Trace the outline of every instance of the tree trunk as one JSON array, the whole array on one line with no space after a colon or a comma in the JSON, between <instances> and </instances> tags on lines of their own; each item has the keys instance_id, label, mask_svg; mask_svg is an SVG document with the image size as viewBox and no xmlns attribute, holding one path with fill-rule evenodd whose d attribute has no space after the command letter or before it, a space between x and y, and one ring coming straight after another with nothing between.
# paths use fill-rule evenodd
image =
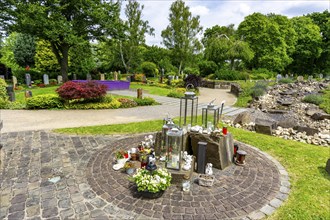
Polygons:
<instances>
[{"instance_id":1,"label":"tree trunk","mask_svg":"<svg viewBox=\"0 0 330 220\"><path fill-rule=\"evenodd\" d=\"M122 47L122 41L119 41L120 49L120 54L122 62L126 71L126 73L129 73L129 68L125 61Z\"/></svg>"},{"instance_id":2,"label":"tree trunk","mask_svg":"<svg viewBox=\"0 0 330 220\"><path fill-rule=\"evenodd\" d=\"M180 61L179 69L178 72L179 70L178 74L180 77L182 65L182 61Z\"/></svg>"},{"instance_id":3,"label":"tree trunk","mask_svg":"<svg viewBox=\"0 0 330 220\"><path fill-rule=\"evenodd\" d=\"M51 41L52 50L55 55L60 66L61 75L62 75L63 82L67 82L69 80L68 77L68 60L70 45L66 43L59 44L52 42Z\"/></svg>"}]
</instances>

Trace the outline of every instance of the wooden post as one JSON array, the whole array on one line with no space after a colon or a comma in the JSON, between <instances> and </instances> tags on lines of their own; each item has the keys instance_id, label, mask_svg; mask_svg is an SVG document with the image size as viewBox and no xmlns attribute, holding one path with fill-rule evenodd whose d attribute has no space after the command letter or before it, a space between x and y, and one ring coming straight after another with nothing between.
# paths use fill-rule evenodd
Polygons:
<instances>
[{"instance_id":1,"label":"wooden post","mask_svg":"<svg viewBox=\"0 0 330 220\"><path fill-rule=\"evenodd\" d=\"M143 94L142 90L143 92L142 88L138 88L137 91L137 97L138 99L142 99L142 95Z\"/></svg>"}]
</instances>

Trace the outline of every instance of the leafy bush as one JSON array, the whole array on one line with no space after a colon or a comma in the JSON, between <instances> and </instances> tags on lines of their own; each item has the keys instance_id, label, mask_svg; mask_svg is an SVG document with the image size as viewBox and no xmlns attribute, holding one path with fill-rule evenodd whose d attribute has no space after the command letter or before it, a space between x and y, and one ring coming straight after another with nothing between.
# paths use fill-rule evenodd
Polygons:
<instances>
[{"instance_id":1,"label":"leafy bush","mask_svg":"<svg viewBox=\"0 0 330 220\"><path fill-rule=\"evenodd\" d=\"M145 82L145 75L143 74L134 74L134 81L141 82Z\"/></svg>"},{"instance_id":2,"label":"leafy bush","mask_svg":"<svg viewBox=\"0 0 330 220\"><path fill-rule=\"evenodd\" d=\"M41 80L43 76L43 72L42 74L41 72L31 69L28 71L24 70L26 69L24 68L16 70L13 71L13 75L16 76L18 82L22 84L25 84L25 74L28 73L30 74L31 78L32 81L39 80Z\"/></svg>"},{"instance_id":3,"label":"leafy bush","mask_svg":"<svg viewBox=\"0 0 330 220\"><path fill-rule=\"evenodd\" d=\"M187 87L187 85L191 84L195 87L193 88L199 88L197 87L201 86L201 77L196 75L190 74L192 75L188 75L184 80L185 84L185 87Z\"/></svg>"},{"instance_id":4,"label":"leafy bush","mask_svg":"<svg viewBox=\"0 0 330 220\"><path fill-rule=\"evenodd\" d=\"M134 99L134 100L137 104L139 106L146 106L159 104L152 98L150 97L145 97L141 99L135 98Z\"/></svg>"},{"instance_id":5,"label":"leafy bush","mask_svg":"<svg viewBox=\"0 0 330 220\"><path fill-rule=\"evenodd\" d=\"M278 81L280 84L284 84L293 83L293 80L289 78L283 78Z\"/></svg>"},{"instance_id":6,"label":"leafy bush","mask_svg":"<svg viewBox=\"0 0 330 220\"><path fill-rule=\"evenodd\" d=\"M187 67L183 70L184 74L193 75L200 75L200 73L199 69L195 68Z\"/></svg>"},{"instance_id":7,"label":"leafy bush","mask_svg":"<svg viewBox=\"0 0 330 220\"><path fill-rule=\"evenodd\" d=\"M126 98L118 98L117 100L121 103L120 107L123 108L129 108L136 107L138 104L134 101L130 99Z\"/></svg>"},{"instance_id":8,"label":"leafy bush","mask_svg":"<svg viewBox=\"0 0 330 220\"><path fill-rule=\"evenodd\" d=\"M56 90L56 91L59 95L59 96L65 100L84 99L90 100L93 99L99 99L106 95L107 89L108 88L104 85L98 84L97 82L93 81L89 81L85 83L81 83L69 81L65 83Z\"/></svg>"},{"instance_id":9,"label":"leafy bush","mask_svg":"<svg viewBox=\"0 0 330 220\"><path fill-rule=\"evenodd\" d=\"M316 105L320 105L323 101L323 99L321 95L313 94L309 94L311 95L306 95L303 99L304 102L311 103Z\"/></svg>"},{"instance_id":10,"label":"leafy bush","mask_svg":"<svg viewBox=\"0 0 330 220\"><path fill-rule=\"evenodd\" d=\"M217 66L215 62L213 61L202 61L198 64L200 71L200 75L203 77L209 76L209 75L214 73L216 72L218 67Z\"/></svg>"},{"instance_id":11,"label":"leafy bush","mask_svg":"<svg viewBox=\"0 0 330 220\"><path fill-rule=\"evenodd\" d=\"M246 80L250 77L249 76L247 73L233 70L225 69L220 69L222 70L218 70L215 74L216 78L220 80L226 80L230 81L241 80Z\"/></svg>"},{"instance_id":12,"label":"leafy bush","mask_svg":"<svg viewBox=\"0 0 330 220\"><path fill-rule=\"evenodd\" d=\"M178 88L174 90L173 90L167 94L167 97L180 98L184 96L184 93L187 91L183 88Z\"/></svg>"},{"instance_id":13,"label":"leafy bush","mask_svg":"<svg viewBox=\"0 0 330 220\"><path fill-rule=\"evenodd\" d=\"M184 81L181 79L177 79L179 80L173 80L171 81L171 85L174 87L184 87Z\"/></svg>"},{"instance_id":14,"label":"leafy bush","mask_svg":"<svg viewBox=\"0 0 330 220\"><path fill-rule=\"evenodd\" d=\"M61 99L57 95L51 94L45 94L43 95L38 95L27 99L26 104L26 108L29 109L45 109L58 108L62 108L63 106Z\"/></svg>"},{"instance_id":15,"label":"leafy bush","mask_svg":"<svg viewBox=\"0 0 330 220\"><path fill-rule=\"evenodd\" d=\"M70 103L65 105L65 108L68 109L86 109L84 110L91 109L118 109L121 105L121 104L118 100L114 99L113 98L110 102L106 101L93 103Z\"/></svg>"},{"instance_id":16,"label":"leafy bush","mask_svg":"<svg viewBox=\"0 0 330 220\"><path fill-rule=\"evenodd\" d=\"M7 100L8 98L8 96L6 88L8 86L4 79L0 78L0 99L2 99Z\"/></svg>"},{"instance_id":17,"label":"leafy bush","mask_svg":"<svg viewBox=\"0 0 330 220\"><path fill-rule=\"evenodd\" d=\"M252 89L252 96L255 98L260 97L260 96L264 95L267 90L267 86L268 86L267 82L257 82L253 88Z\"/></svg>"},{"instance_id":18,"label":"leafy bush","mask_svg":"<svg viewBox=\"0 0 330 220\"><path fill-rule=\"evenodd\" d=\"M7 109L10 103L8 99L6 99L0 98L0 109Z\"/></svg>"},{"instance_id":19,"label":"leafy bush","mask_svg":"<svg viewBox=\"0 0 330 220\"><path fill-rule=\"evenodd\" d=\"M268 79L273 77L274 75L275 77L275 73L264 68L253 69L251 76L250 74L251 79Z\"/></svg>"},{"instance_id":20,"label":"leafy bush","mask_svg":"<svg viewBox=\"0 0 330 220\"><path fill-rule=\"evenodd\" d=\"M143 62L140 66L141 71L145 74L146 74L147 77L153 77L158 75L158 70L156 64L152 62Z\"/></svg>"}]
</instances>

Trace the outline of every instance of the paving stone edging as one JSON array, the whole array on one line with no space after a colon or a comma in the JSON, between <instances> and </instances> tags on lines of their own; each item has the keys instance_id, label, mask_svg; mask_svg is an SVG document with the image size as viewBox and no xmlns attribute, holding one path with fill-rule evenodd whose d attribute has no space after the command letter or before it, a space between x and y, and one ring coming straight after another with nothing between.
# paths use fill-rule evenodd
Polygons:
<instances>
[{"instance_id":1,"label":"paving stone edging","mask_svg":"<svg viewBox=\"0 0 330 220\"><path fill-rule=\"evenodd\" d=\"M288 198L290 191L290 187L291 185L289 181L290 180L289 175L285 168L273 157L257 148L248 144L244 143L243 143L244 145L249 147L257 151L262 154L268 159L273 162L278 169L278 170L280 174L280 190L274 199L269 202L269 203L264 205L260 210L250 213L245 219L257 220L273 214L277 208L279 208L282 204Z\"/></svg>"}]
</instances>

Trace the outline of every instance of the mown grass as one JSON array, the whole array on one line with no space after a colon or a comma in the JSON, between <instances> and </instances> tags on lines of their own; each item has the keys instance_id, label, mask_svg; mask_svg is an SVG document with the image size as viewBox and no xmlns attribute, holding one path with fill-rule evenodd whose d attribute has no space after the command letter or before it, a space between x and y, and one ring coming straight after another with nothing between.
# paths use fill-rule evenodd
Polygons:
<instances>
[{"instance_id":1,"label":"mown grass","mask_svg":"<svg viewBox=\"0 0 330 220\"><path fill-rule=\"evenodd\" d=\"M130 86L131 89L135 89L142 88L144 92L147 92L149 94L163 96L167 96L168 93L171 92L171 89L167 88L160 87L154 86L144 85L133 83L131 83Z\"/></svg>"},{"instance_id":2,"label":"mown grass","mask_svg":"<svg viewBox=\"0 0 330 220\"><path fill-rule=\"evenodd\" d=\"M329 85L327 89L322 91L323 92L322 97L323 101L320 105L319 107L323 109L323 110L329 114L330 114L330 87Z\"/></svg>"},{"instance_id":3,"label":"mown grass","mask_svg":"<svg viewBox=\"0 0 330 220\"><path fill-rule=\"evenodd\" d=\"M55 90L60 86L51 86L49 87L44 87L42 88L38 87L28 88L20 90L15 90L15 97L17 102L25 103L25 92L29 90L30 91L32 92L32 96L48 94L57 94Z\"/></svg>"},{"instance_id":4,"label":"mown grass","mask_svg":"<svg viewBox=\"0 0 330 220\"><path fill-rule=\"evenodd\" d=\"M325 168L326 161L330 157L330 153L329 149L321 146L316 146L265 135L258 134L243 130L229 127L229 131L233 133L235 139L242 142L252 145L263 151L268 153L278 160L286 169L289 173L291 185L291 191L288 200L271 216L267 219L295 219L299 220L304 219L329 219L330 207L330 175L326 173ZM57 129L54 131L62 133L95 135L143 133L157 131L161 130L162 122L160 119L155 121L151 121L123 124L99 126L86 127L63 129Z\"/></svg>"}]
</instances>

